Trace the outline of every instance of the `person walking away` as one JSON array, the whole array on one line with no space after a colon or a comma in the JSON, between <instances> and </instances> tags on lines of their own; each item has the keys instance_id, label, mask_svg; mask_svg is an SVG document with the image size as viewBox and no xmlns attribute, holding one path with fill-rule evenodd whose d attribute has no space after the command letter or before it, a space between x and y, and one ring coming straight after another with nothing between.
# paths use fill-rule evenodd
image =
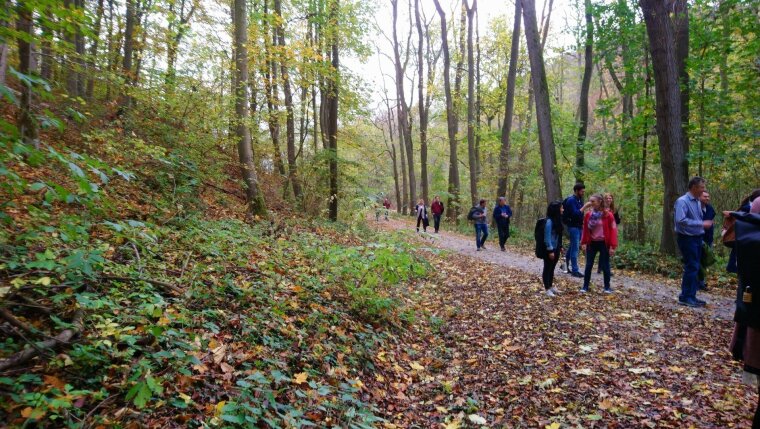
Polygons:
<instances>
[{"instance_id":1,"label":"person walking away","mask_svg":"<svg viewBox=\"0 0 760 429\"><path fill-rule=\"evenodd\" d=\"M619 210L615 207L613 194L609 193L605 193L604 198L605 208L612 213L618 230L621 222L621 218L619 212ZM610 256L610 277L614 276L614 273L612 273L611 268L613 265L612 259L613 260L612 256ZM602 273L601 266L599 263L597 267L598 268L597 273L600 274Z\"/></svg>"},{"instance_id":2,"label":"person walking away","mask_svg":"<svg viewBox=\"0 0 760 429\"><path fill-rule=\"evenodd\" d=\"M568 231L570 243L566 253L566 264L567 270L573 277L584 277L579 271L578 260L579 248L583 224L583 210L585 207L583 201L583 197L585 193L585 185L579 182L574 185L573 190L574 193L563 201L563 220Z\"/></svg>"},{"instance_id":3,"label":"person walking away","mask_svg":"<svg viewBox=\"0 0 760 429\"><path fill-rule=\"evenodd\" d=\"M422 224L423 228L423 232L426 232L426 229L429 224L428 215L427 209L425 205L424 199L419 199L417 205L415 209L417 214L417 218L416 231L419 232L420 224Z\"/></svg>"},{"instance_id":4,"label":"person walking away","mask_svg":"<svg viewBox=\"0 0 760 429\"><path fill-rule=\"evenodd\" d=\"M734 244L739 282L737 291L736 310L734 318L735 324L730 347L733 359L743 362L743 380L758 389L758 402L755 410L752 429L760 429L760 372L760 293L756 292L760 283L760 265L757 260L760 253L760 198L755 198L751 204L749 212L727 212L728 216L734 217L736 239Z\"/></svg>"},{"instance_id":5,"label":"person walking away","mask_svg":"<svg viewBox=\"0 0 760 429\"><path fill-rule=\"evenodd\" d=\"M386 197L385 196L383 203L383 205L385 209L385 220L387 221L389 220L388 215L389 217L389 212L391 207L391 203L389 199Z\"/></svg>"},{"instance_id":6,"label":"person walking away","mask_svg":"<svg viewBox=\"0 0 760 429\"><path fill-rule=\"evenodd\" d=\"M486 199L481 199L478 206L474 206L470 211L468 215L468 219L473 220L475 229L477 251L486 250L484 244L488 236L488 232L486 208Z\"/></svg>"},{"instance_id":7,"label":"person walking away","mask_svg":"<svg viewBox=\"0 0 760 429\"><path fill-rule=\"evenodd\" d=\"M440 224L441 218L444 212L444 205L441 201L439 196L436 195L432 204L431 205L431 210L433 214L434 222L434 227L435 233L439 233Z\"/></svg>"},{"instance_id":8,"label":"person walking away","mask_svg":"<svg viewBox=\"0 0 760 429\"><path fill-rule=\"evenodd\" d=\"M582 293L588 292L595 256L599 253L599 265L602 270L604 278L604 293L613 293L610 284L610 256L614 254L618 244L617 227L613 214L605 209L604 198L601 194L595 194L589 200L592 210L586 213L584 217L581 242L582 248L586 253L586 261L583 286L581 290Z\"/></svg>"},{"instance_id":9,"label":"person walking away","mask_svg":"<svg viewBox=\"0 0 760 429\"><path fill-rule=\"evenodd\" d=\"M707 290L706 279L706 275L707 267L713 264L715 259L712 251L714 239L714 224L708 228L705 228L705 232L703 236L702 255L700 261L700 268L698 276L699 283L698 290ZM716 212L710 202L710 194L705 190L700 197L700 205L703 216L703 220L715 221Z\"/></svg>"},{"instance_id":10,"label":"person walking away","mask_svg":"<svg viewBox=\"0 0 760 429\"><path fill-rule=\"evenodd\" d=\"M498 205L494 208L493 215L494 222L497 228L499 239L499 243L501 251L505 251L505 244L509 236L510 221L512 216L512 211L509 205L506 204L506 197L498 197Z\"/></svg>"},{"instance_id":11,"label":"person walking away","mask_svg":"<svg viewBox=\"0 0 760 429\"><path fill-rule=\"evenodd\" d=\"M698 273L700 265L702 239L704 235L705 229L712 226L713 221L703 219L699 198L704 191L706 182L703 178L696 176L688 182L688 192L676 200L674 207L674 221L677 243L683 259L683 273L681 285L681 293L678 298L679 304L691 307L700 307L706 305L705 301L697 299L696 295L698 288Z\"/></svg>"},{"instance_id":12,"label":"person walking away","mask_svg":"<svg viewBox=\"0 0 760 429\"><path fill-rule=\"evenodd\" d=\"M750 210L751 203L760 196L760 188L753 190L753 192L742 200L737 211L740 212L748 213ZM736 256L736 252L735 248L731 245L726 245L732 248L726 268L727 271L731 273L737 273ZM723 212L724 217L729 217L731 212L727 211ZM727 232L724 228L721 232L721 238Z\"/></svg>"},{"instance_id":13,"label":"person walking away","mask_svg":"<svg viewBox=\"0 0 760 429\"><path fill-rule=\"evenodd\" d=\"M546 254L543 259L542 281L545 288L546 295L553 297L560 292L553 285L555 268L561 256L563 227L561 220L561 216L563 211L563 205L561 201L554 201L548 205L546 213L546 222L544 228L544 241L546 248Z\"/></svg>"}]
</instances>

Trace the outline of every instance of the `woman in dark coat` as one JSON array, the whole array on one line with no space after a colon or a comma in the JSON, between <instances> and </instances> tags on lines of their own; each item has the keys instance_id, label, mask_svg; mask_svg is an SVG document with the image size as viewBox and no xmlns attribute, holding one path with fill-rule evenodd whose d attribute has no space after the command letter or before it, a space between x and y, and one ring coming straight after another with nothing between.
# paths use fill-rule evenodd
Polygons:
<instances>
[{"instance_id":1,"label":"woman in dark coat","mask_svg":"<svg viewBox=\"0 0 760 429\"><path fill-rule=\"evenodd\" d=\"M760 198L756 198L751 205L749 213L737 212L729 213L735 220L736 239L734 249L736 253L736 259L739 282L737 296L734 331L731 343L731 351L734 359L744 362L744 374L743 379L753 385L758 387L758 404L755 411L752 428L760 429L760 371L760 289L760 243Z\"/></svg>"}]
</instances>

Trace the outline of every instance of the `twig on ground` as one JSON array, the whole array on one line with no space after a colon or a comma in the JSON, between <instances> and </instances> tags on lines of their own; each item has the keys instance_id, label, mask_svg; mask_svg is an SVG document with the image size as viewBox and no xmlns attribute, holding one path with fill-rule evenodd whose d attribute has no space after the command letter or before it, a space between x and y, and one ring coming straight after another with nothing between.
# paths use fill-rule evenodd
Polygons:
<instances>
[{"instance_id":1,"label":"twig on ground","mask_svg":"<svg viewBox=\"0 0 760 429\"><path fill-rule=\"evenodd\" d=\"M56 336L49 340L33 343L32 347L23 350L1 361L0 362L0 371L4 371L10 368L23 364L36 357L46 352L45 351L54 349L64 344L66 344L81 331L84 313L82 310L77 310L73 317L71 323L73 326L62 331Z\"/></svg>"}]
</instances>

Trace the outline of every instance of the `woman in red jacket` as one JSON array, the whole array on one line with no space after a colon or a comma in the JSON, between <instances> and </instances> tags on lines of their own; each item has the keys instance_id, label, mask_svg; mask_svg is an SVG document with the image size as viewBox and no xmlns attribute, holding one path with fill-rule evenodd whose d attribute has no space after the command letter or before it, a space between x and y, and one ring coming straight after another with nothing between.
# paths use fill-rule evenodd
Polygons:
<instances>
[{"instance_id":1,"label":"woman in red jacket","mask_svg":"<svg viewBox=\"0 0 760 429\"><path fill-rule=\"evenodd\" d=\"M586 252L586 263L584 275L584 284L580 292L584 293L588 291L594 260L598 252L600 256L599 265L603 271L604 281L604 293L613 293L610 284L610 256L613 255L618 244L617 228L614 216L611 212L605 209L603 196L595 193L589 200L592 210L586 213L584 217L581 242L582 250Z\"/></svg>"}]
</instances>

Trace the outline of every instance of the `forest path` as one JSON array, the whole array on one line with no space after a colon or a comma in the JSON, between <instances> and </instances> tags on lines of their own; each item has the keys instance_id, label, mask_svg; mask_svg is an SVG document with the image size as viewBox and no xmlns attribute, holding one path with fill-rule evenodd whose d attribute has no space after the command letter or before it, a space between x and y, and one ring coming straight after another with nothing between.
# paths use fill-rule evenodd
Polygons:
<instances>
[{"instance_id":1,"label":"forest path","mask_svg":"<svg viewBox=\"0 0 760 429\"><path fill-rule=\"evenodd\" d=\"M472 236L466 236L455 232L441 231L435 235L431 224L427 233L420 232L419 237L435 247L451 251L470 257L535 275L536 283L535 292L543 292L541 281L542 262L533 255L533 249L525 249L512 244L508 239L505 252L500 252L498 244L498 235L495 229L489 227L489 235L485 251L477 251L474 242L474 230ZM680 272L672 279L632 271L614 270L611 285L616 294L622 294L627 298L646 301L659 305L666 309L682 308L677 301L680 290ZM700 292L698 296L709 303L705 308L689 310L703 313L719 320L733 320L734 304L734 297L724 290ZM554 282L560 290L579 296L583 280L560 272L558 264ZM397 219L377 223L380 228L415 231L415 227L412 221ZM602 275L597 273L595 264L591 282L591 296L601 292L603 283ZM582 273L584 265L579 263Z\"/></svg>"},{"instance_id":2,"label":"forest path","mask_svg":"<svg viewBox=\"0 0 760 429\"><path fill-rule=\"evenodd\" d=\"M757 393L753 388L741 383L741 366L732 361L727 349L732 330L728 297L710 295L711 306L701 310L676 305L677 287L618 272L613 283L617 293L604 295L596 277L590 293L580 295L578 280L559 273L557 287L563 292L553 299L543 295L539 276L540 260L510 249L504 253L494 249L493 240L487 251L475 252L472 238L447 232L416 235L412 224L401 219L375 224L380 228L409 230L410 241L416 241L435 268L428 278L401 292L405 298L415 301L418 309L409 328L391 347L377 355L375 375L382 388L376 388L374 381L368 386L388 423L387 427L532 427L557 429L565 427L672 428L708 428L749 427ZM430 252L431 248L445 249L449 252Z\"/></svg>"}]
</instances>

